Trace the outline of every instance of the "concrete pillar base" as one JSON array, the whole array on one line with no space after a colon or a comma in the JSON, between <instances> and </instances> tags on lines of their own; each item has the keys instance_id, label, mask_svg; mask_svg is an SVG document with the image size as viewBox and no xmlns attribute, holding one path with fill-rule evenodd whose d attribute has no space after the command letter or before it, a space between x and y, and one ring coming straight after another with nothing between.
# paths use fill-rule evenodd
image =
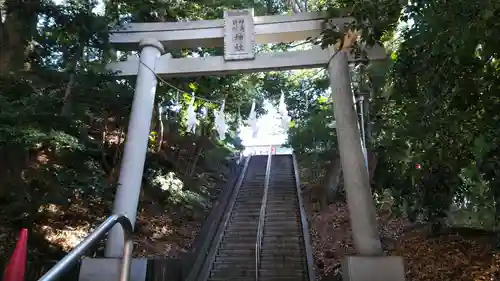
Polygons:
<instances>
[{"instance_id":1,"label":"concrete pillar base","mask_svg":"<svg viewBox=\"0 0 500 281\"><path fill-rule=\"evenodd\" d=\"M79 281L110 281L119 280L119 275L121 263L121 259L109 258L89 258L82 260L79 277ZM130 281L145 281L146 279L147 265L148 259L133 259L131 264Z\"/></svg>"},{"instance_id":2,"label":"concrete pillar base","mask_svg":"<svg viewBox=\"0 0 500 281\"><path fill-rule=\"evenodd\" d=\"M350 256L345 259L342 264L343 281L405 281L405 273L403 259L400 257L395 256L377 257Z\"/></svg>"}]
</instances>

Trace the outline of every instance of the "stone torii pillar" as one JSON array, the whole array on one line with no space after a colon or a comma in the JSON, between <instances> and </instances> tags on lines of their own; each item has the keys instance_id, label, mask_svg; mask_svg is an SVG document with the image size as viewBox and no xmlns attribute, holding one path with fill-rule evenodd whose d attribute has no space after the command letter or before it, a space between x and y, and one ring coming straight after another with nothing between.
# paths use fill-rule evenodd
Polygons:
<instances>
[{"instance_id":1,"label":"stone torii pillar","mask_svg":"<svg viewBox=\"0 0 500 281\"><path fill-rule=\"evenodd\" d=\"M144 39L138 44L141 50L136 85L127 135L121 167L119 179L119 185L115 197L113 214L125 213L134 227L137 211L146 154L150 130L150 124L152 116L157 83L157 80L154 72L158 58L164 53L164 47L160 42L154 39ZM106 244L105 257L118 258L122 257L124 244L123 237L123 232L120 226L115 226L110 232Z\"/></svg>"},{"instance_id":2,"label":"stone torii pillar","mask_svg":"<svg viewBox=\"0 0 500 281\"><path fill-rule=\"evenodd\" d=\"M343 262L343 273L345 281L403 281L405 278L403 260L399 257L384 257L378 229L375 206L369 182L369 178L362 147L357 115L353 98L348 60L346 50L342 50L335 54L328 66L333 101L333 105L341 163L343 171L350 220L354 242L359 256L349 256ZM334 54L333 48L330 48L332 55Z\"/></svg>"},{"instance_id":3,"label":"stone torii pillar","mask_svg":"<svg viewBox=\"0 0 500 281\"><path fill-rule=\"evenodd\" d=\"M328 67L333 101L333 106L336 123L337 136L341 162L343 170L350 218L355 245L358 252L363 255L380 255L383 253L379 236L375 213L375 207L370 188L367 170L363 153L358 122L357 114L354 106L350 75L346 51L343 50L335 54Z\"/></svg>"}]
</instances>

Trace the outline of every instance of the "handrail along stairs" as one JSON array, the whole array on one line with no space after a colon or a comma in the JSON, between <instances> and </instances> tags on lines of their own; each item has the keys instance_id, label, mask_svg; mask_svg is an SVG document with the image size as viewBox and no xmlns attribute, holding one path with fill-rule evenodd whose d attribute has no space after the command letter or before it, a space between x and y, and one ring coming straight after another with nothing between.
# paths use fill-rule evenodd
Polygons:
<instances>
[{"instance_id":1,"label":"handrail along stairs","mask_svg":"<svg viewBox=\"0 0 500 281\"><path fill-rule=\"evenodd\" d=\"M262 241L264 228L266 211L267 207L267 201L269 185L270 177L271 166L272 156L272 146L269 147L267 166L266 165L266 170L264 186L264 193L262 199L257 231L256 243L255 250L255 280L258 281L259 279L260 255L261 250L262 246Z\"/></svg>"},{"instance_id":2,"label":"handrail along stairs","mask_svg":"<svg viewBox=\"0 0 500 281\"><path fill-rule=\"evenodd\" d=\"M311 239L309 234L309 230L308 221L301 192L300 177L300 169L295 153L292 153L292 157L296 187L299 204L300 220L302 228L303 240L305 250L306 254L306 258L308 274L308 280L312 281L316 280L312 250Z\"/></svg>"},{"instance_id":3,"label":"handrail along stairs","mask_svg":"<svg viewBox=\"0 0 500 281\"><path fill-rule=\"evenodd\" d=\"M249 156L245 161L244 167L243 167L239 176L238 180L235 185L227 206L219 225L219 227L216 233L209 251L202 267L199 273L197 274L192 271L186 280L195 280L189 278L196 278L196 280L203 280L208 280L210 272L211 267L214 263L217 251L224 235L225 229L227 228L230 218L231 213L235 205L237 196L241 186L242 186L248 168L251 160L252 156Z\"/></svg>"},{"instance_id":4,"label":"handrail along stairs","mask_svg":"<svg viewBox=\"0 0 500 281\"><path fill-rule=\"evenodd\" d=\"M233 172L237 171L238 173L232 182L227 182L223 192L227 192L220 197L221 202L218 206L214 206L212 210L207 218L199 234L203 233L203 228L208 228L209 233L206 236L201 243L199 251L184 281L193 281L198 279L201 271L202 271L206 261L209 257L212 243L216 240L218 241L217 233L219 229L224 223L223 219L224 215L228 213L231 206L231 199L237 191L236 185L240 184L246 172L251 156L247 157L240 157L241 161L245 161L237 164ZM209 224L205 224L205 223L209 222Z\"/></svg>"}]
</instances>

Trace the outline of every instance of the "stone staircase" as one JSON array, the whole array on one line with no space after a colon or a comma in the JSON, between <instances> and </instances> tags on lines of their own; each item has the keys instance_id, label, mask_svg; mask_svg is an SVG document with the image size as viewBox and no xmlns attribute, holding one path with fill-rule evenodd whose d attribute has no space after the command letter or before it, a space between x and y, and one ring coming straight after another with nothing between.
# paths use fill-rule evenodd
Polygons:
<instances>
[{"instance_id":1,"label":"stone staircase","mask_svg":"<svg viewBox=\"0 0 500 281\"><path fill-rule=\"evenodd\" d=\"M291 155L278 155L272 157L271 166L271 175L269 185L267 207L263 232L264 232L259 273L259 281L304 281L308 280L308 276L306 258L300 218L300 213L293 164L293 160Z\"/></svg>"},{"instance_id":2,"label":"stone staircase","mask_svg":"<svg viewBox=\"0 0 500 281\"><path fill-rule=\"evenodd\" d=\"M258 281L304 281L309 280L301 221L300 211L293 164L293 159L291 155L276 155L272 157L265 217L263 226L262 247L260 251L260 258L258 274ZM264 191L267 161L268 156L252 156L240 187L235 196L235 202L230 212L229 217L208 272L208 281L256 281L256 243L259 219Z\"/></svg>"},{"instance_id":3,"label":"stone staircase","mask_svg":"<svg viewBox=\"0 0 500 281\"><path fill-rule=\"evenodd\" d=\"M255 243L262 198L264 192L264 188L267 160L267 156L252 156L248 165L247 171L237 195L235 204L232 208L228 224L224 232L223 238L219 245L215 259L210 272L209 280L214 281L233 280L250 281L255 281Z\"/></svg>"}]
</instances>

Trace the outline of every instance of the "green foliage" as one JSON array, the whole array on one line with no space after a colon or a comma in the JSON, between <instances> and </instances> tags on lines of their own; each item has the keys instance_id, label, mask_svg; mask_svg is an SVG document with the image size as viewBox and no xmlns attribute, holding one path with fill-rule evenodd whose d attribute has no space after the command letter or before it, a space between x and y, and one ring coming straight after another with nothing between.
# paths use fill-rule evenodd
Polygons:
<instances>
[{"instance_id":1,"label":"green foliage","mask_svg":"<svg viewBox=\"0 0 500 281\"><path fill-rule=\"evenodd\" d=\"M494 35L499 26L494 17L500 15L500 5L494 1L414 1L410 4L400 1L339 1L314 2L321 9L327 9L331 16L351 16L356 20L345 26L327 26L320 39L322 47L337 44L348 30L360 30L362 39L356 48L376 42L383 42L390 55L387 60L369 63L362 72L352 71L354 93L371 92L369 114L367 118L369 148L379 156L375 176L375 192L390 194L397 208L408 215L410 219L436 221L446 216L456 223L486 227L492 227L494 218L500 216L500 172L498 114L500 96L499 38ZM281 77L268 74L267 89L286 84L287 103L293 116L293 126L289 132L289 143L299 155L304 166L313 169L326 167L317 163L336 154L335 131L327 126L334 114L328 107L321 108L320 97L325 95L327 80L314 74L299 82ZM416 169L415 164L421 164L422 169Z\"/></svg>"},{"instance_id":2,"label":"green foliage","mask_svg":"<svg viewBox=\"0 0 500 281\"><path fill-rule=\"evenodd\" d=\"M500 13L500 5L490 1L468 2L464 1L442 2L417 1L405 8L403 20L412 20L413 24L402 31L400 45L392 57L393 63L388 78L388 87L378 90L381 95L377 105L376 122L380 125L377 135L377 146L382 158L377 175L380 185L391 188L401 203L409 207L408 212L421 214L424 219L434 220L448 212L452 201L467 202L468 208L491 210L500 197L492 196L491 190L495 189L496 172L485 174L488 169L482 163L498 163L488 151L497 150L499 132L496 120L498 120L499 84L498 53L495 48L499 42L497 37L491 34L499 25L492 21L491 15ZM422 163L422 171L414 168L416 163Z\"/></svg>"},{"instance_id":3,"label":"green foliage","mask_svg":"<svg viewBox=\"0 0 500 281\"><path fill-rule=\"evenodd\" d=\"M68 208L71 203L82 198L110 205L117 183L135 81L124 79L118 81L104 69L106 63L117 58L111 51L108 38L110 28L132 21L148 22L179 21L221 18L224 10L254 7L256 15L287 11L284 2L252 1L172 1L156 0L145 2L124 0L104 2L104 11L97 13L98 0L71 0L56 4L49 0L31 0L9 5L2 13L0 28L0 58L10 57L15 49L16 59L26 64L24 68L0 60L0 153L3 161L0 165L0 203L8 203L16 208L3 209L2 214L23 221L33 222L39 218L39 206L51 203ZM257 103L257 113L262 115L263 91L255 89L265 89L261 74L217 77L178 78L158 83L155 108L179 101L184 105L179 113L167 111L165 116L154 116L151 126L149 149L143 186L145 190L162 197L162 204L207 207L210 197L205 182L191 182L201 171L224 168L224 158L242 147L237 131L239 114L245 120L254 99ZM202 120L195 136L185 133L183 117L192 92L197 96L195 105L198 110L204 107L209 109L208 118ZM213 112L221 105L203 100L226 101L226 113L229 129L225 142L217 140L213 130ZM170 50L174 56L208 56L222 53L222 48ZM26 37L16 41L16 33ZM38 19L30 25L29 17ZM203 190L195 190L198 185L205 186ZM186 92L180 93L170 85ZM179 188L179 179L185 183Z\"/></svg>"}]
</instances>

